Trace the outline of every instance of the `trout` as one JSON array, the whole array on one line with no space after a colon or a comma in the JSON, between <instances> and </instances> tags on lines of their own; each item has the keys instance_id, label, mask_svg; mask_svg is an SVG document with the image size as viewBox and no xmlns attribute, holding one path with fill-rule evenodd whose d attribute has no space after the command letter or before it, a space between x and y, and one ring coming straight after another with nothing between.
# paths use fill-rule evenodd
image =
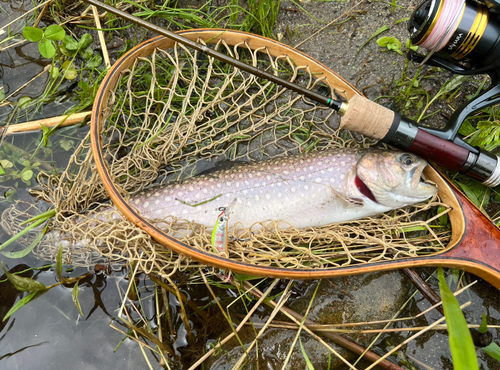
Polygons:
<instances>
[{"instance_id":1,"label":"trout","mask_svg":"<svg viewBox=\"0 0 500 370\"><path fill-rule=\"evenodd\" d=\"M283 221L285 228L287 224L299 228L319 226L371 216L424 201L436 194L438 190L435 186L421 181L422 172L427 165L425 160L409 153L374 149L340 149L294 155L257 162L235 164L231 168L197 176L181 181L144 191L132 198L130 203L146 219L161 219L171 216L213 228L221 209L231 204L229 224L248 229L257 224L268 220Z\"/></svg>"}]
</instances>

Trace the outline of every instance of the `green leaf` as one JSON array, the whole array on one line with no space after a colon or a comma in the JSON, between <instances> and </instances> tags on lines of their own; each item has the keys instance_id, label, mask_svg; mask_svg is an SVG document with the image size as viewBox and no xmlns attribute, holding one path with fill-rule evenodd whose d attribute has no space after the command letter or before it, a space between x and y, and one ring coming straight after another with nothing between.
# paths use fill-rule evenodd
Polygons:
<instances>
[{"instance_id":1,"label":"green leaf","mask_svg":"<svg viewBox=\"0 0 500 370\"><path fill-rule=\"evenodd\" d=\"M81 316L84 316L82 311L80 303L78 299L79 291L78 287L78 283L77 281L72 290L72 299L78 310Z\"/></svg>"},{"instance_id":2,"label":"green leaf","mask_svg":"<svg viewBox=\"0 0 500 370\"><path fill-rule=\"evenodd\" d=\"M71 51L67 49L66 48L62 42L60 45L59 43L59 49L61 53L65 56L69 57L73 57L76 53L76 51L74 50Z\"/></svg>"},{"instance_id":3,"label":"green leaf","mask_svg":"<svg viewBox=\"0 0 500 370\"><path fill-rule=\"evenodd\" d=\"M400 50L402 45L400 41L397 38L393 37L382 37L377 40L377 43L382 47L386 47L390 51L395 51L401 55L404 53Z\"/></svg>"},{"instance_id":4,"label":"green leaf","mask_svg":"<svg viewBox=\"0 0 500 370\"><path fill-rule=\"evenodd\" d=\"M29 181L33 176L33 171L30 169L25 168L21 173L21 179L25 182Z\"/></svg>"},{"instance_id":5,"label":"green leaf","mask_svg":"<svg viewBox=\"0 0 500 370\"><path fill-rule=\"evenodd\" d=\"M85 48L87 49L80 49L79 54L83 59L88 60L94 55L94 52L92 48L90 47Z\"/></svg>"},{"instance_id":6,"label":"green leaf","mask_svg":"<svg viewBox=\"0 0 500 370\"><path fill-rule=\"evenodd\" d=\"M39 41L38 45L40 53L43 57L48 58L52 58L55 54L55 48L52 41L48 39L44 39L40 41Z\"/></svg>"},{"instance_id":7,"label":"green leaf","mask_svg":"<svg viewBox=\"0 0 500 370\"><path fill-rule=\"evenodd\" d=\"M377 44L382 47L387 47L387 45L392 44L396 41L396 38L394 37L382 37L377 40Z\"/></svg>"},{"instance_id":8,"label":"green leaf","mask_svg":"<svg viewBox=\"0 0 500 370\"><path fill-rule=\"evenodd\" d=\"M17 189L9 189L5 194L5 196L7 200L9 203L13 203L14 201L14 199L17 193ZM17 182L16 185L17 187ZM1 245L0 248L1 250Z\"/></svg>"},{"instance_id":9,"label":"green leaf","mask_svg":"<svg viewBox=\"0 0 500 370\"><path fill-rule=\"evenodd\" d=\"M43 37L44 33L41 29L29 26L25 26L23 30L23 35L27 40L32 42L36 42L40 41Z\"/></svg>"},{"instance_id":10,"label":"green leaf","mask_svg":"<svg viewBox=\"0 0 500 370\"><path fill-rule=\"evenodd\" d=\"M41 220L45 221L51 218L56 215L56 211L55 209L51 209L47 211L46 211L35 216L21 223L20 225L24 225L35 221L39 221Z\"/></svg>"},{"instance_id":11,"label":"green leaf","mask_svg":"<svg viewBox=\"0 0 500 370\"><path fill-rule=\"evenodd\" d=\"M43 237L45 232L41 232L33 241L28 247L22 250L14 252L0 252L3 255L9 258L13 259L17 259L22 258L29 254L34 248L41 240Z\"/></svg>"},{"instance_id":12,"label":"green leaf","mask_svg":"<svg viewBox=\"0 0 500 370\"><path fill-rule=\"evenodd\" d=\"M482 318L480 326L478 329L478 332L482 334L486 333L488 331L487 328L486 316L484 312L482 315Z\"/></svg>"},{"instance_id":13,"label":"green leaf","mask_svg":"<svg viewBox=\"0 0 500 370\"><path fill-rule=\"evenodd\" d=\"M412 51L416 51L418 50L418 46L417 45L413 46L410 39L406 39L406 45L407 49L414 50Z\"/></svg>"},{"instance_id":14,"label":"green leaf","mask_svg":"<svg viewBox=\"0 0 500 370\"><path fill-rule=\"evenodd\" d=\"M45 30L44 34L46 39L53 40L62 40L64 39L66 34L64 28L58 25L49 25Z\"/></svg>"},{"instance_id":15,"label":"green leaf","mask_svg":"<svg viewBox=\"0 0 500 370\"><path fill-rule=\"evenodd\" d=\"M448 214L447 213L442 215L438 217L438 219L441 224L445 226L447 226L449 222ZM437 214L439 214L445 211L446 209L447 208L443 206L439 206L437 210Z\"/></svg>"},{"instance_id":16,"label":"green leaf","mask_svg":"<svg viewBox=\"0 0 500 370\"><path fill-rule=\"evenodd\" d=\"M362 49L374 38L383 32L384 32L390 29L389 28L387 25L385 25L381 27L371 35L368 39L358 50L356 54L355 58L356 60L357 56L361 50Z\"/></svg>"},{"instance_id":17,"label":"green leaf","mask_svg":"<svg viewBox=\"0 0 500 370\"><path fill-rule=\"evenodd\" d=\"M2 260L1 266L10 282L12 283L17 290L23 292L25 291L36 292L44 291L48 288L42 283L33 279L24 277L10 273L5 268Z\"/></svg>"},{"instance_id":18,"label":"green leaf","mask_svg":"<svg viewBox=\"0 0 500 370\"><path fill-rule=\"evenodd\" d=\"M11 168L13 167L13 163L10 161L6 159L2 159L4 160L0 160L0 164L5 168Z\"/></svg>"},{"instance_id":19,"label":"green leaf","mask_svg":"<svg viewBox=\"0 0 500 370\"><path fill-rule=\"evenodd\" d=\"M62 260L63 252L62 245L60 245L58 251L56 258L56 273L57 275L60 280L63 278L62 274L63 264Z\"/></svg>"},{"instance_id":20,"label":"green leaf","mask_svg":"<svg viewBox=\"0 0 500 370\"><path fill-rule=\"evenodd\" d=\"M6 174L2 166L1 165L0 163L0 176L2 176Z\"/></svg>"},{"instance_id":21,"label":"green leaf","mask_svg":"<svg viewBox=\"0 0 500 370\"><path fill-rule=\"evenodd\" d=\"M72 36L66 35L63 40L63 44L65 48L69 51L76 51L80 48L79 47L78 43Z\"/></svg>"},{"instance_id":22,"label":"green leaf","mask_svg":"<svg viewBox=\"0 0 500 370\"><path fill-rule=\"evenodd\" d=\"M301 341L301 337L299 335L299 342L302 354L306 363L308 370L314 370L314 367L307 354L303 345Z\"/></svg>"},{"instance_id":23,"label":"green leaf","mask_svg":"<svg viewBox=\"0 0 500 370\"><path fill-rule=\"evenodd\" d=\"M32 101L33 100L29 97L25 96L20 98L17 103L20 108L27 108Z\"/></svg>"},{"instance_id":24,"label":"green leaf","mask_svg":"<svg viewBox=\"0 0 500 370\"><path fill-rule=\"evenodd\" d=\"M233 275L235 280L239 282L249 281L257 279L261 279L260 277L249 275L237 273L234 273Z\"/></svg>"},{"instance_id":25,"label":"green leaf","mask_svg":"<svg viewBox=\"0 0 500 370\"><path fill-rule=\"evenodd\" d=\"M62 66L64 71L64 77L69 80L71 80L75 79L78 75L77 71L76 71L75 67L72 62L68 60L64 62Z\"/></svg>"},{"instance_id":26,"label":"green leaf","mask_svg":"<svg viewBox=\"0 0 500 370\"><path fill-rule=\"evenodd\" d=\"M38 292L33 292L27 296L23 298L12 307L7 313L3 319L3 321L7 320L9 317L19 309L28 303L36 296Z\"/></svg>"},{"instance_id":27,"label":"green leaf","mask_svg":"<svg viewBox=\"0 0 500 370\"><path fill-rule=\"evenodd\" d=\"M455 182L465 194L469 200L473 202L477 207L484 208L489 204L490 200L490 196L491 188L485 186L475 180L471 180L471 181L468 185L459 181L455 181Z\"/></svg>"},{"instance_id":28,"label":"green leaf","mask_svg":"<svg viewBox=\"0 0 500 370\"><path fill-rule=\"evenodd\" d=\"M472 370L479 369L475 349L469 329L458 302L446 283L442 268L438 268L438 273L439 285L449 336L449 342L454 366L454 370Z\"/></svg>"},{"instance_id":29,"label":"green leaf","mask_svg":"<svg viewBox=\"0 0 500 370\"><path fill-rule=\"evenodd\" d=\"M69 139L63 139L59 141L61 147L66 151L68 151L73 148L74 144L74 141Z\"/></svg>"},{"instance_id":30,"label":"green leaf","mask_svg":"<svg viewBox=\"0 0 500 370\"><path fill-rule=\"evenodd\" d=\"M60 72L60 68L54 66L50 68L50 73L52 78L55 79L59 76Z\"/></svg>"},{"instance_id":31,"label":"green leaf","mask_svg":"<svg viewBox=\"0 0 500 370\"><path fill-rule=\"evenodd\" d=\"M103 60L102 56L100 54L96 53L89 59L86 65L87 68L90 69L94 69L98 67L102 64Z\"/></svg>"},{"instance_id":32,"label":"green leaf","mask_svg":"<svg viewBox=\"0 0 500 370\"><path fill-rule=\"evenodd\" d=\"M93 38L90 34L86 33L87 34L84 34L78 42L78 49L81 50L87 49L92 43L93 42Z\"/></svg>"},{"instance_id":33,"label":"green leaf","mask_svg":"<svg viewBox=\"0 0 500 370\"><path fill-rule=\"evenodd\" d=\"M49 141L49 137L54 133L49 127L42 125L41 124L42 132L42 136L43 146L46 147Z\"/></svg>"},{"instance_id":34,"label":"green leaf","mask_svg":"<svg viewBox=\"0 0 500 370\"><path fill-rule=\"evenodd\" d=\"M90 94L90 87L88 83L83 80L80 80L78 83L78 85L83 92L87 94Z\"/></svg>"},{"instance_id":35,"label":"green leaf","mask_svg":"<svg viewBox=\"0 0 500 370\"><path fill-rule=\"evenodd\" d=\"M459 130L459 132L461 135L468 136L472 134L476 131L477 131L470 122L470 121L466 120L461 126Z\"/></svg>"},{"instance_id":36,"label":"green leaf","mask_svg":"<svg viewBox=\"0 0 500 370\"><path fill-rule=\"evenodd\" d=\"M448 93L461 86L464 82L468 80L468 76L459 75L455 75L452 79L445 84L439 91L440 94L444 94Z\"/></svg>"},{"instance_id":37,"label":"green leaf","mask_svg":"<svg viewBox=\"0 0 500 370\"><path fill-rule=\"evenodd\" d=\"M498 361L500 361L500 348L495 342L491 342L488 346L484 347L483 346L483 351L484 351L492 357L496 359Z\"/></svg>"}]
</instances>

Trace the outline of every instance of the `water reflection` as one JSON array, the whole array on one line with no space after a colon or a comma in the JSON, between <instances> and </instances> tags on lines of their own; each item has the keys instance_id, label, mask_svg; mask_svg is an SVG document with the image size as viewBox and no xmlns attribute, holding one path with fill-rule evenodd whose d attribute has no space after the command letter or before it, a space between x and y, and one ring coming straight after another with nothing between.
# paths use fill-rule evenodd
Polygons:
<instances>
[{"instance_id":1,"label":"water reflection","mask_svg":"<svg viewBox=\"0 0 500 370\"><path fill-rule=\"evenodd\" d=\"M92 369L113 368L134 369L143 368L145 360L137 344L125 340L114 354L114 350L123 338L122 334L113 329L109 325L122 300L118 291L118 282L124 278L121 273L115 273L110 276L103 274L94 274L88 279L80 283L79 298L85 317L80 316L71 296L71 288L62 286L53 288L18 311L2 324L0 340L0 369L35 369L42 368L61 369L65 368L82 369ZM0 311L3 316L21 296L8 281L0 284ZM53 271L36 272L29 270L23 276L37 275L37 279L47 285L54 283L56 278ZM10 272L26 270L29 266L21 264L11 268ZM86 270L77 268L70 276L77 276ZM105 288L107 293L101 294Z\"/></svg>"}]
</instances>

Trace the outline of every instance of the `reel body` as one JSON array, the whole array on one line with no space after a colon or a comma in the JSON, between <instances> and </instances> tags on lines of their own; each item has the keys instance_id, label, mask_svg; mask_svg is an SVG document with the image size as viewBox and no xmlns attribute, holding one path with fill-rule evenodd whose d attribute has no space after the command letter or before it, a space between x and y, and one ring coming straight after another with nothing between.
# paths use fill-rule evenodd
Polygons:
<instances>
[{"instance_id":1,"label":"reel body","mask_svg":"<svg viewBox=\"0 0 500 370\"><path fill-rule=\"evenodd\" d=\"M425 0L414 11L411 15L408 28L412 44L428 49L428 55L421 55L410 49L408 59L418 63L440 67L460 75L488 74L491 79L491 84L487 90L474 99L458 108L452 115L443 129L421 128L427 132L444 140L451 141L460 146L469 150L477 156L475 163L470 163L470 167L476 173L471 176L480 179L488 178L489 174L494 174L484 184L489 185L496 185L498 172L498 157L479 148L473 147L466 143L458 133L460 127L468 116L486 107L500 103L500 2L494 0L484 5L471 0ZM461 172L468 173L466 169Z\"/></svg>"},{"instance_id":2,"label":"reel body","mask_svg":"<svg viewBox=\"0 0 500 370\"><path fill-rule=\"evenodd\" d=\"M429 64L436 63L455 73L466 74L477 74L487 72L500 66L500 14L491 11L488 7L471 0L426 0L415 9L411 16L408 28L412 44L428 49L430 53L424 59L428 58Z\"/></svg>"}]
</instances>

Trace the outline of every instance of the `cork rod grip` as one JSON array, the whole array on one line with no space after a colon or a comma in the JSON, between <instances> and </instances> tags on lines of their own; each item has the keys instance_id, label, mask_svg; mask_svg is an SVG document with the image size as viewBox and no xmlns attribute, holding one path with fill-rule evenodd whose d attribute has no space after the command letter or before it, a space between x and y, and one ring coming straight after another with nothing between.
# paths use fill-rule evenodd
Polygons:
<instances>
[{"instance_id":1,"label":"cork rod grip","mask_svg":"<svg viewBox=\"0 0 500 370\"><path fill-rule=\"evenodd\" d=\"M354 95L349 101L347 110L341 119L340 128L357 132L363 135L380 140L381 140L386 136L390 129L393 122L395 113L391 110L380 105L360 95Z\"/></svg>"}]
</instances>

